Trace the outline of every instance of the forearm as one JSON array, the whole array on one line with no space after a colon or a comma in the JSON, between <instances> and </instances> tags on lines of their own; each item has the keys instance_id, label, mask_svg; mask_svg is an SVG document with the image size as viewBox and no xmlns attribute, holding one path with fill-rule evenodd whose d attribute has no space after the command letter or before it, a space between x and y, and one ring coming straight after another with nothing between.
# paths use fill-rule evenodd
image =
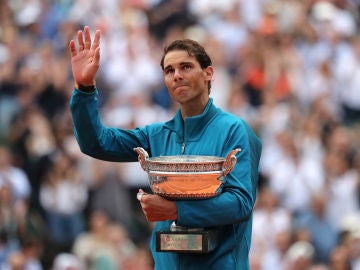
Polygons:
<instances>
[{"instance_id":1,"label":"forearm","mask_svg":"<svg viewBox=\"0 0 360 270\"><path fill-rule=\"evenodd\" d=\"M258 168L260 150L254 148L248 141L244 139L242 144L237 143L228 147L232 149L237 145L241 146L241 152L237 154L237 163L232 171L226 178L222 192L216 197L204 200L196 201L181 201L177 202L178 214L178 225L195 227L218 226L237 223L247 219L251 215L256 198L258 175L252 172Z\"/></svg>"},{"instance_id":2,"label":"forearm","mask_svg":"<svg viewBox=\"0 0 360 270\"><path fill-rule=\"evenodd\" d=\"M128 131L104 126L101 121L98 109L97 90L93 93L84 93L77 90L74 90L70 103L70 108L74 126L74 134L78 142L81 151L86 154L95 158L110 161L137 161L137 155L133 148L142 144L138 139L135 131Z\"/></svg>"},{"instance_id":3,"label":"forearm","mask_svg":"<svg viewBox=\"0 0 360 270\"><path fill-rule=\"evenodd\" d=\"M255 199L251 195L249 192L242 193L226 191L213 198L196 201L179 201L176 203L178 211L178 220L177 224L181 226L198 227L207 227L220 226L237 223L246 220L251 215Z\"/></svg>"}]
</instances>

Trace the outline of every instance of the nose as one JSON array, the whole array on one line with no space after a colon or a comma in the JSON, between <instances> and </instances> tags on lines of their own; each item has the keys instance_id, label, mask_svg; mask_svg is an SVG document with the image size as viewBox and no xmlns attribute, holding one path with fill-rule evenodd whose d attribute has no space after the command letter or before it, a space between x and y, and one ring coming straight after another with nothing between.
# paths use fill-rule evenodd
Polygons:
<instances>
[{"instance_id":1,"label":"nose","mask_svg":"<svg viewBox=\"0 0 360 270\"><path fill-rule=\"evenodd\" d=\"M174 74L174 79L175 81L182 80L183 78L183 77L182 73L180 69L175 69Z\"/></svg>"}]
</instances>

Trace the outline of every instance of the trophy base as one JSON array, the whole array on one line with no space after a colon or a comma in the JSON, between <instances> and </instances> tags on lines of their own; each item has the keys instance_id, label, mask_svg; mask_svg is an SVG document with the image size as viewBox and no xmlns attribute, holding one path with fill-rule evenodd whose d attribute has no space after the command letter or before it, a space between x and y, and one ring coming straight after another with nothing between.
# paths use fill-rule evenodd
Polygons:
<instances>
[{"instance_id":1,"label":"trophy base","mask_svg":"<svg viewBox=\"0 0 360 270\"><path fill-rule=\"evenodd\" d=\"M170 231L156 231L156 251L161 252L168 252L191 253L197 253L202 254L207 253L211 251L216 247L218 235L218 229L191 228L187 228L172 225Z\"/></svg>"}]
</instances>

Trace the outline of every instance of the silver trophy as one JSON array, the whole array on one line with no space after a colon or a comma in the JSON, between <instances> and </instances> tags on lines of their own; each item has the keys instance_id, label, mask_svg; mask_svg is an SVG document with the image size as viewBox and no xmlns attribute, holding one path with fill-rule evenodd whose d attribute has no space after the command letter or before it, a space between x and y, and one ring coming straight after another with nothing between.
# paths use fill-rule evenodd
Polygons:
<instances>
[{"instance_id":1,"label":"silver trophy","mask_svg":"<svg viewBox=\"0 0 360 270\"><path fill-rule=\"evenodd\" d=\"M226 175L232 171L237 161L236 155L241 149L234 149L225 158L213 156L188 155L174 156L163 156L150 158L147 152L141 147L133 148L139 155L138 159L142 168L148 175L151 190L156 194L170 200L195 200L211 198L218 195L221 191L221 187ZM165 251L193 253L206 253L214 249L217 243L218 231L216 228L193 228L178 226L174 221L168 231L160 231L156 232L156 251Z\"/></svg>"}]
</instances>

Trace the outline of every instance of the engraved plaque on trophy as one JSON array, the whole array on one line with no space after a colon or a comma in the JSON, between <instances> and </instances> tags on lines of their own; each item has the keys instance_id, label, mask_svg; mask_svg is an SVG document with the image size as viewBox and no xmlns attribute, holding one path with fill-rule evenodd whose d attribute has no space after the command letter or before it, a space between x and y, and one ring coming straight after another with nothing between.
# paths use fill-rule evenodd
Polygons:
<instances>
[{"instance_id":1,"label":"engraved plaque on trophy","mask_svg":"<svg viewBox=\"0 0 360 270\"><path fill-rule=\"evenodd\" d=\"M170 227L170 231L156 231L156 251L163 251L190 253L206 253L211 251L215 248L217 243L218 231L217 229L203 228L189 228L177 226L174 221Z\"/></svg>"}]
</instances>

